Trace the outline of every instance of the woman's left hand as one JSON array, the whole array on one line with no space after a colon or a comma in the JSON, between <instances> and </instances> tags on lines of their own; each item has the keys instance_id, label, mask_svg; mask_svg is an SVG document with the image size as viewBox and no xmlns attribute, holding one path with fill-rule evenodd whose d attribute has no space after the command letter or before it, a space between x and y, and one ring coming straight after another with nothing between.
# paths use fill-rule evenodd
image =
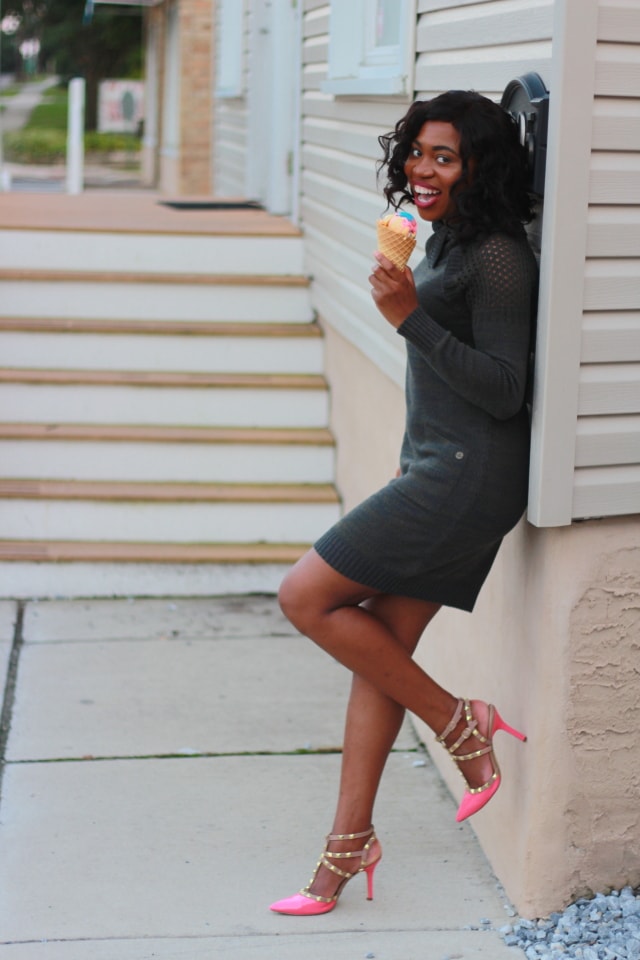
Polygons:
<instances>
[{"instance_id":1,"label":"woman's left hand","mask_svg":"<svg viewBox=\"0 0 640 960\"><path fill-rule=\"evenodd\" d=\"M397 329L419 304L412 272L407 266L402 270L398 269L389 259L377 251L374 255L377 262L369 279L372 289L372 297L378 309L386 320Z\"/></svg>"}]
</instances>

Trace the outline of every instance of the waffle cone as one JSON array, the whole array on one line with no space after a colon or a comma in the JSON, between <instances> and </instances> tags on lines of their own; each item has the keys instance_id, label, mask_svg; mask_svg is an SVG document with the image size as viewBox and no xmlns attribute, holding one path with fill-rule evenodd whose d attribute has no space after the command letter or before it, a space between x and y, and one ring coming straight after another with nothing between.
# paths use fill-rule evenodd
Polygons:
<instances>
[{"instance_id":1,"label":"waffle cone","mask_svg":"<svg viewBox=\"0 0 640 960\"><path fill-rule=\"evenodd\" d=\"M382 253L400 270L404 269L414 249L416 242L416 237L413 235L402 235L391 230L385 225L378 223L377 227L378 249Z\"/></svg>"}]
</instances>

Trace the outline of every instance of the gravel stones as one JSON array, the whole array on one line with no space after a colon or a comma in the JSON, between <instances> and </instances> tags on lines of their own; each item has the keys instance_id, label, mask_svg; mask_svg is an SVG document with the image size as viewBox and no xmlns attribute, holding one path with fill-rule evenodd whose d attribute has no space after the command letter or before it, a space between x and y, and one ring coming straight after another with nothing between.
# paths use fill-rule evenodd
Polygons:
<instances>
[{"instance_id":1,"label":"gravel stones","mask_svg":"<svg viewBox=\"0 0 640 960\"><path fill-rule=\"evenodd\" d=\"M592 899L581 898L566 908L563 913L552 913L548 919L532 920L520 919L504 926L499 930L507 946L516 946L523 950L527 960L640 960L640 890L636 892L629 886L608 895L598 893Z\"/></svg>"}]
</instances>

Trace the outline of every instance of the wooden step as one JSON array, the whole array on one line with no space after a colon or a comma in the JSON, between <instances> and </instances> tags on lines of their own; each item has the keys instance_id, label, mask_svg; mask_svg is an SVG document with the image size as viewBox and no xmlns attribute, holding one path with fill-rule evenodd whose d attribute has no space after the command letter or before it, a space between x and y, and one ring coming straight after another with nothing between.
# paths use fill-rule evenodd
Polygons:
<instances>
[{"instance_id":1,"label":"wooden step","mask_svg":"<svg viewBox=\"0 0 640 960\"><path fill-rule=\"evenodd\" d=\"M293 564L309 549L309 544L226 543L222 544L95 542L86 541L0 540L0 562L68 562L182 564Z\"/></svg>"},{"instance_id":2,"label":"wooden step","mask_svg":"<svg viewBox=\"0 0 640 960\"><path fill-rule=\"evenodd\" d=\"M236 274L194 273L158 273L129 271L61 270L42 270L22 268L0 269L0 282L57 283L134 284L175 285L192 287L203 286L278 287L309 287L310 281L308 277L292 274L263 274L240 273Z\"/></svg>"},{"instance_id":3,"label":"wooden step","mask_svg":"<svg viewBox=\"0 0 640 960\"><path fill-rule=\"evenodd\" d=\"M0 361L5 368L128 370L177 370L185 373L203 371L218 372L320 374L323 370L323 341L315 324L202 323L202 330L195 324L164 323L116 322L100 323L89 321L72 322L57 321L49 326L44 320L24 324L12 320L9 324L0 320Z\"/></svg>"},{"instance_id":4,"label":"wooden step","mask_svg":"<svg viewBox=\"0 0 640 960\"><path fill-rule=\"evenodd\" d=\"M314 390L326 389L326 382L323 376L316 374L246 374L151 371L56 370L17 368L0 368L0 383L64 385L83 385L194 388Z\"/></svg>"},{"instance_id":5,"label":"wooden step","mask_svg":"<svg viewBox=\"0 0 640 960\"><path fill-rule=\"evenodd\" d=\"M25 370L0 370L0 418L13 422L103 423L139 426L266 428L321 428L327 425L329 397L324 378L318 374L298 375L233 375L119 372L76 370L69 371Z\"/></svg>"},{"instance_id":6,"label":"wooden step","mask_svg":"<svg viewBox=\"0 0 640 960\"><path fill-rule=\"evenodd\" d=\"M211 322L245 321L273 323L293 323L310 322L314 316L310 301L308 277L297 274L206 273L160 271L153 273L146 271L47 270L5 269L0 270L0 314L9 317L65 317L82 319L94 317L104 320L141 320Z\"/></svg>"},{"instance_id":7,"label":"wooden step","mask_svg":"<svg viewBox=\"0 0 640 960\"><path fill-rule=\"evenodd\" d=\"M93 318L0 317L0 331L32 332L39 333L118 334L150 334L163 336L242 337L277 338L285 337L304 338L322 338L322 331L316 322L288 323L263 323L238 321L228 322L205 322L138 320L113 320Z\"/></svg>"},{"instance_id":8,"label":"wooden step","mask_svg":"<svg viewBox=\"0 0 640 960\"><path fill-rule=\"evenodd\" d=\"M0 423L0 439L34 441L78 441L199 444L252 445L334 446L334 438L327 428L265 428L183 427L106 424Z\"/></svg>"},{"instance_id":9,"label":"wooden step","mask_svg":"<svg viewBox=\"0 0 640 960\"><path fill-rule=\"evenodd\" d=\"M326 428L290 429L150 426L118 424L0 423L0 477L17 479L82 480L90 481L224 483L269 483L312 484L332 482L335 470L333 437Z\"/></svg>"},{"instance_id":10,"label":"wooden step","mask_svg":"<svg viewBox=\"0 0 640 960\"><path fill-rule=\"evenodd\" d=\"M115 542L264 543L289 543L312 542L340 518L340 507L336 491L329 485L302 485L297 489L250 488L243 485L88 481L26 481L4 480L0 482L0 529L5 540L59 540Z\"/></svg>"},{"instance_id":11,"label":"wooden step","mask_svg":"<svg viewBox=\"0 0 640 960\"><path fill-rule=\"evenodd\" d=\"M131 502L165 502L283 504L292 503L301 504L338 503L338 498L335 488L329 484L255 484L157 483L137 482L12 479L0 479L0 499L86 501Z\"/></svg>"}]
</instances>

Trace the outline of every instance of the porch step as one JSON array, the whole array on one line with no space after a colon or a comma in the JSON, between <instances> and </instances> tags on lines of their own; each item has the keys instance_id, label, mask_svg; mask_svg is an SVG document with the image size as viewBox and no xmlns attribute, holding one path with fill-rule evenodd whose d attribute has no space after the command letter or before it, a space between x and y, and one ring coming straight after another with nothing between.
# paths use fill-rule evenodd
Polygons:
<instances>
[{"instance_id":1,"label":"porch step","mask_svg":"<svg viewBox=\"0 0 640 960\"><path fill-rule=\"evenodd\" d=\"M326 428L257 429L253 428L140 426L108 424L0 423L0 478L41 478L44 468L48 479L104 480L151 482L161 477L168 482L267 483L332 483L334 475L334 447L332 435Z\"/></svg>"},{"instance_id":2,"label":"porch step","mask_svg":"<svg viewBox=\"0 0 640 960\"><path fill-rule=\"evenodd\" d=\"M0 355L6 368L70 368L124 370L164 370L233 372L239 370L245 373L323 373L323 345L319 328L315 323L296 324L237 322L203 323L132 320L0 317Z\"/></svg>"},{"instance_id":3,"label":"porch step","mask_svg":"<svg viewBox=\"0 0 640 960\"><path fill-rule=\"evenodd\" d=\"M181 542L196 543L311 542L339 518L339 502L332 485L258 485L94 482L89 481L1 480L0 485L0 526L4 538L12 540L151 542Z\"/></svg>"},{"instance_id":4,"label":"porch step","mask_svg":"<svg viewBox=\"0 0 640 960\"><path fill-rule=\"evenodd\" d=\"M328 421L328 399L324 377L312 374L231 374L161 371L55 370L17 368L0 370L0 413L13 422L113 423L139 425L295 428L325 427Z\"/></svg>"},{"instance_id":5,"label":"porch step","mask_svg":"<svg viewBox=\"0 0 640 960\"><path fill-rule=\"evenodd\" d=\"M148 543L34 540L0 540L0 563L31 562L39 563L44 562L124 563L183 564L294 564L308 548L306 544L280 543Z\"/></svg>"},{"instance_id":6,"label":"porch step","mask_svg":"<svg viewBox=\"0 0 640 960\"><path fill-rule=\"evenodd\" d=\"M260 212L201 216L160 209L144 197L81 197L73 204L55 197L51 206L31 203L28 217L17 204L3 213L0 245L0 596L205 594L276 589L285 571L340 514L339 498L334 487L334 446L328 425L328 394L323 372L323 340L312 311L300 232L291 224Z\"/></svg>"},{"instance_id":7,"label":"porch step","mask_svg":"<svg viewBox=\"0 0 640 960\"><path fill-rule=\"evenodd\" d=\"M292 228L278 236L227 233L213 234L190 232L186 229L171 235L143 231L122 233L103 230L43 229L8 229L0 227L0 261L5 269L22 268L28 265L31 269L50 270L101 271L107 263L112 271L137 271L160 275L166 273L226 273L241 274L252 271L259 274L299 275L303 273L303 243L299 232Z\"/></svg>"},{"instance_id":8,"label":"porch step","mask_svg":"<svg viewBox=\"0 0 640 960\"><path fill-rule=\"evenodd\" d=\"M157 320L222 321L249 319L253 322L310 322L313 318L308 293L309 279L302 275L239 273L215 273L82 270L40 270L28 268L0 269L0 312L7 317L53 317L147 320L150 316Z\"/></svg>"}]
</instances>

